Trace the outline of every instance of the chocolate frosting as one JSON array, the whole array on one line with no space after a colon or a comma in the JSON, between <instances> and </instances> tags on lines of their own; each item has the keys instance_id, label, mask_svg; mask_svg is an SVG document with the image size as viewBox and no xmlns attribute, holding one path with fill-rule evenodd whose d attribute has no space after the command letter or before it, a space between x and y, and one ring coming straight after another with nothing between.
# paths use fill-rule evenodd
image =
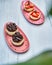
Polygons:
<instances>
[{"instance_id":1,"label":"chocolate frosting","mask_svg":"<svg viewBox=\"0 0 52 65\"><path fill-rule=\"evenodd\" d=\"M13 32L17 30L17 25L14 23L9 23L9 25L8 23L6 27L8 31Z\"/></svg>"},{"instance_id":2,"label":"chocolate frosting","mask_svg":"<svg viewBox=\"0 0 52 65\"><path fill-rule=\"evenodd\" d=\"M23 38L23 36L18 32L17 32L12 36L12 40L15 42L20 42Z\"/></svg>"}]
</instances>

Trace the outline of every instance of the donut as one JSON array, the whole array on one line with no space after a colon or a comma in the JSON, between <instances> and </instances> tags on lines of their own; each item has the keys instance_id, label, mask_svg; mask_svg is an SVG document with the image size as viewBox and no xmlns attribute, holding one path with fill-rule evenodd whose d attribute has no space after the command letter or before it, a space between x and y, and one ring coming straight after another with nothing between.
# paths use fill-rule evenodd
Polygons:
<instances>
[{"instance_id":1,"label":"donut","mask_svg":"<svg viewBox=\"0 0 52 65\"><path fill-rule=\"evenodd\" d=\"M29 14L30 19L35 20L36 20L40 19L41 15L40 12L39 12L35 10L35 11L30 12L30 16Z\"/></svg>"},{"instance_id":2,"label":"donut","mask_svg":"<svg viewBox=\"0 0 52 65\"><path fill-rule=\"evenodd\" d=\"M16 46L21 46L23 44L24 40L23 36L19 33L21 32L16 32L12 37L12 44Z\"/></svg>"},{"instance_id":3,"label":"donut","mask_svg":"<svg viewBox=\"0 0 52 65\"><path fill-rule=\"evenodd\" d=\"M24 5L24 10L28 12L32 11L33 9L34 11L34 3L33 5L30 1L26 1Z\"/></svg>"},{"instance_id":4,"label":"donut","mask_svg":"<svg viewBox=\"0 0 52 65\"><path fill-rule=\"evenodd\" d=\"M17 32L17 25L14 23L10 23L6 24L6 29L5 30L7 34L12 35L16 32Z\"/></svg>"}]
</instances>

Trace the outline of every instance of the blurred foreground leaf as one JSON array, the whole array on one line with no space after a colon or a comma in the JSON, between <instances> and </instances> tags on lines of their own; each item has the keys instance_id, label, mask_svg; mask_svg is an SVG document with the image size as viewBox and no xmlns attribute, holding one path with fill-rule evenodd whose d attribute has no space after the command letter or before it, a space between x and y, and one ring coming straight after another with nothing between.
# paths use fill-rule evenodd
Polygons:
<instances>
[{"instance_id":1,"label":"blurred foreground leaf","mask_svg":"<svg viewBox=\"0 0 52 65\"><path fill-rule=\"evenodd\" d=\"M52 51L49 51L45 52L36 57L35 57L30 60L23 63L15 64L16 65L52 65Z\"/></svg>"},{"instance_id":2,"label":"blurred foreground leaf","mask_svg":"<svg viewBox=\"0 0 52 65\"><path fill-rule=\"evenodd\" d=\"M52 16L52 7L51 7L49 12L47 13Z\"/></svg>"}]
</instances>

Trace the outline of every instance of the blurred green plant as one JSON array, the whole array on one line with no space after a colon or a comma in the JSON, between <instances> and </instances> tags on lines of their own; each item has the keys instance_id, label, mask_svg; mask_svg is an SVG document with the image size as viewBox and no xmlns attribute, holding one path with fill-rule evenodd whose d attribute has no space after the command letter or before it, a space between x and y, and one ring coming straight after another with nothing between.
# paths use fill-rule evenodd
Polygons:
<instances>
[{"instance_id":1,"label":"blurred green plant","mask_svg":"<svg viewBox=\"0 0 52 65\"><path fill-rule=\"evenodd\" d=\"M51 7L48 13L48 15L51 15L52 17L52 7Z\"/></svg>"},{"instance_id":2,"label":"blurred green plant","mask_svg":"<svg viewBox=\"0 0 52 65\"><path fill-rule=\"evenodd\" d=\"M15 64L12 65L52 65L52 51L48 51L43 53L42 53L38 56L31 59L23 63Z\"/></svg>"}]
</instances>

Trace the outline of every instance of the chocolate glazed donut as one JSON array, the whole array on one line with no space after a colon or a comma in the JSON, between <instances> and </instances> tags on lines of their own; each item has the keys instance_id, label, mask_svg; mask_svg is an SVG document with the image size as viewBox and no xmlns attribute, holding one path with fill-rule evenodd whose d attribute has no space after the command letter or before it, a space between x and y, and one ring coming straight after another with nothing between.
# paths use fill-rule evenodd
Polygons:
<instances>
[{"instance_id":1,"label":"chocolate glazed donut","mask_svg":"<svg viewBox=\"0 0 52 65\"><path fill-rule=\"evenodd\" d=\"M23 43L24 42L23 37L19 32L16 32L12 37L12 39L13 45L17 46L21 46Z\"/></svg>"},{"instance_id":2,"label":"chocolate glazed donut","mask_svg":"<svg viewBox=\"0 0 52 65\"><path fill-rule=\"evenodd\" d=\"M14 32L17 32L17 25L14 23L9 23L7 24L6 25L6 29L5 30L8 35L12 35L16 33Z\"/></svg>"},{"instance_id":3,"label":"chocolate glazed donut","mask_svg":"<svg viewBox=\"0 0 52 65\"><path fill-rule=\"evenodd\" d=\"M8 23L6 27L8 31L12 32L16 31L17 27L15 23L10 23L9 25Z\"/></svg>"}]
</instances>

